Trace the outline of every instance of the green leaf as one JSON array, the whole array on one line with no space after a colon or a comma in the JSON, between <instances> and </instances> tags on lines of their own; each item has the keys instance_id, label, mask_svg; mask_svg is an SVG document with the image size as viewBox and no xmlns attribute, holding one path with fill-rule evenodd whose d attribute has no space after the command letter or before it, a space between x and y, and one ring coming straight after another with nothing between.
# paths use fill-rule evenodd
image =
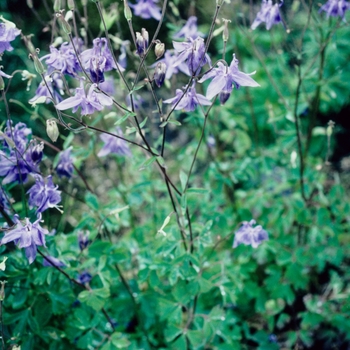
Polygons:
<instances>
[{"instance_id":1,"label":"green leaf","mask_svg":"<svg viewBox=\"0 0 350 350\"><path fill-rule=\"evenodd\" d=\"M85 196L85 200L88 206L93 209L96 210L100 209L99 208L99 202L97 196L91 193L92 192L87 192Z\"/></svg>"},{"instance_id":2,"label":"green leaf","mask_svg":"<svg viewBox=\"0 0 350 350\"><path fill-rule=\"evenodd\" d=\"M114 125L120 125L129 118L132 117L136 116L136 114L132 112L127 112L127 113L114 123Z\"/></svg>"},{"instance_id":3,"label":"green leaf","mask_svg":"<svg viewBox=\"0 0 350 350\"><path fill-rule=\"evenodd\" d=\"M78 298L81 302L85 303L96 311L100 310L104 307L106 300L110 295L109 290L106 288L99 288L101 289L96 289L89 291L85 291L81 292L78 296Z\"/></svg>"}]
</instances>

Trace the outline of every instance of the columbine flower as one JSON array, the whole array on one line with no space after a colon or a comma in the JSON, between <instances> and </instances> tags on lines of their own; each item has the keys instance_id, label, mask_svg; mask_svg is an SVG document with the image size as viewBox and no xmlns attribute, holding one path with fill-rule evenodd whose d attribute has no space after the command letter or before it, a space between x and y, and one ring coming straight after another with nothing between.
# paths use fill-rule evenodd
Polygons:
<instances>
[{"instance_id":1,"label":"columbine flower","mask_svg":"<svg viewBox=\"0 0 350 350\"><path fill-rule=\"evenodd\" d=\"M35 260L37 251L37 246L45 246L45 235L48 234L48 230L45 229L40 226L41 214L39 214L37 220L33 223L30 222L28 218L25 218L25 224L23 225L18 216L19 215L15 215L14 220L16 227L5 232L5 235L2 239L0 244L2 245L13 241L18 244L19 248L25 248L26 256L30 264Z\"/></svg>"},{"instance_id":2,"label":"columbine flower","mask_svg":"<svg viewBox=\"0 0 350 350\"><path fill-rule=\"evenodd\" d=\"M197 17L193 16L190 16L187 21L186 23L181 30L174 34L173 37L174 39L183 38L190 38L194 39L198 37L198 36L203 38L204 34L198 31L197 22Z\"/></svg>"},{"instance_id":3,"label":"columbine flower","mask_svg":"<svg viewBox=\"0 0 350 350\"><path fill-rule=\"evenodd\" d=\"M28 146L29 142L28 136L31 136L32 131L23 123L17 123L14 127L7 121L7 127L2 135L0 133L0 140L3 140L2 150L0 150L0 177L4 177L2 184L6 184L14 182L22 183L27 182L28 174L38 172L37 162L34 162L32 156L32 148Z\"/></svg>"},{"instance_id":4,"label":"columbine flower","mask_svg":"<svg viewBox=\"0 0 350 350\"><path fill-rule=\"evenodd\" d=\"M83 231L79 231L78 236L78 242L80 250L83 251L90 243L89 236L89 232L83 233Z\"/></svg>"},{"instance_id":5,"label":"columbine flower","mask_svg":"<svg viewBox=\"0 0 350 350\"><path fill-rule=\"evenodd\" d=\"M0 54L4 52L5 50L7 51L11 51L14 49L13 48L10 44L10 42L14 40L16 36L18 36L19 35L21 31L20 30L16 28L15 24L7 20L6 20L1 16L0 15L0 20L4 23L0 23Z\"/></svg>"},{"instance_id":6,"label":"columbine flower","mask_svg":"<svg viewBox=\"0 0 350 350\"><path fill-rule=\"evenodd\" d=\"M194 111L198 104L203 105L210 105L211 103L206 97L200 94L197 94L195 88L195 83L193 83L192 87L189 88L185 94L183 90L177 89L176 92L176 96L173 98L162 101L165 103L171 103L174 107L176 104L175 110ZM183 89L186 90L185 86Z\"/></svg>"},{"instance_id":7,"label":"columbine flower","mask_svg":"<svg viewBox=\"0 0 350 350\"><path fill-rule=\"evenodd\" d=\"M140 32L136 32L136 44L137 54L142 57L145 53L148 47L149 41L149 35L148 31L144 28L143 27L140 34Z\"/></svg>"},{"instance_id":8,"label":"columbine flower","mask_svg":"<svg viewBox=\"0 0 350 350\"><path fill-rule=\"evenodd\" d=\"M47 267L51 267L55 266L60 267L66 267L66 266L63 262L56 258L52 256L45 256L47 257L43 259L43 266Z\"/></svg>"},{"instance_id":9,"label":"columbine flower","mask_svg":"<svg viewBox=\"0 0 350 350\"><path fill-rule=\"evenodd\" d=\"M41 162L43 155L44 143L42 142L38 143L34 143L36 144L33 146L32 145L31 154L31 158L34 163L37 164Z\"/></svg>"},{"instance_id":10,"label":"columbine flower","mask_svg":"<svg viewBox=\"0 0 350 350\"><path fill-rule=\"evenodd\" d=\"M64 93L63 89L64 85L63 81L60 76L59 74L55 73L50 76L46 76L45 79L46 83L43 81L40 83L37 89L34 97L29 100L29 103L33 105L40 97L47 97L46 102L47 103L52 102L51 97L52 99L51 93L53 93L53 96L56 101L62 101L62 96ZM49 87L50 91L48 90L47 86Z\"/></svg>"},{"instance_id":11,"label":"columbine flower","mask_svg":"<svg viewBox=\"0 0 350 350\"><path fill-rule=\"evenodd\" d=\"M155 4L159 1L157 0L137 0L137 4L129 4L130 7L134 9L134 13L136 16L140 16L141 18L148 19L153 18L157 20L161 20L161 15L160 8Z\"/></svg>"},{"instance_id":12,"label":"columbine flower","mask_svg":"<svg viewBox=\"0 0 350 350\"><path fill-rule=\"evenodd\" d=\"M279 7L283 6L283 2L282 0L280 4L277 3L273 5L272 0L262 0L262 5L260 10L258 13L256 18L252 24L251 27L252 30L256 29L260 24L261 23L265 22L266 24L266 29L268 30L275 24L282 22L281 15L280 17Z\"/></svg>"},{"instance_id":13,"label":"columbine flower","mask_svg":"<svg viewBox=\"0 0 350 350\"><path fill-rule=\"evenodd\" d=\"M50 46L50 54L44 56L40 59L45 61L49 68L48 72L50 73L58 69L61 73L70 75L74 76L77 72L81 70L79 63L75 54L75 51L70 43L65 42L61 45L60 49L55 48L54 46Z\"/></svg>"},{"instance_id":14,"label":"columbine flower","mask_svg":"<svg viewBox=\"0 0 350 350\"><path fill-rule=\"evenodd\" d=\"M164 82L164 81L166 74L166 70L167 68L165 63L163 62L158 62L155 69L154 75L153 77L154 81L158 87L161 87Z\"/></svg>"},{"instance_id":15,"label":"columbine flower","mask_svg":"<svg viewBox=\"0 0 350 350\"><path fill-rule=\"evenodd\" d=\"M323 11L327 12L327 18L329 18L329 16L338 17L338 16L343 18L345 16L345 12L350 8L350 4L344 0L330 0L320 8L319 12Z\"/></svg>"},{"instance_id":16,"label":"columbine flower","mask_svg":"<svg viewBox=\"0 0 350 350\"><path fill-rule=\"evenodd\" d=\"M223 105L229 98L231 93L234 85L237 89L241 86L247 86L254 87L261 86L249 76L256 73L255 72L248 74L239 71L238 66L239 61L235 58L234 54L232 61L229 67L220 62L218 63L218 67L214 68L203 76L199 81L201 83L207 79L214 78L211 82L208 87L206 96L209 100L218 94L220 94L220 101Z\"/></svg>"},{"instance_id":17,"label":"columbine flower","mask_svg":"<svg viewBox=\"0 0 350 350\"><path fill-rule=\"evenodd\" d=\"M71 152L72 148L71 147L61 152L60 151L58 163L55 169L57 174L60 178L64 176L71 178L73 173L74 168L73 164L73 160L71 156Z\"/></svg>"},{"instance_id":18,"label":"columbine flower","mask_svg":"<svg viewBox=\"0 0 350 350\"><path fill-rule=\"evenodd\" d=\"M113 104L113 100L109 97L101 93L94 91L97 86L96 84L92 84L87 93L87 95L82 84L80 88L76 88L75 96L66 99L56 105L56 108L60 110L64 110L68 109L73 108L73 114L81 107L81 115L87 115L92 114L96 111L101 111L104 106L110 106Z\"/></svg>"},{"instance_id":19,"label":"columbine flower","mask_svg":"<svg viewBox=\"0 0 350 350\"><path fill-rule=\"evenodd\" d=\"M91 80L95 83L102 83L104 80L104 72L109 71L113 69L118 69L113 59L113 57L107 43L107 38L97 38L93 40L93 48L86 50L82 52L81 57L82 63L85 69L89 71L91 76ZM124 72L124 70L120 65L119 69Z\"/></svg>"},{"instance_id":20,"label":"columbine flower","mask_svg":"<svg viewBox=\"0 0 350 350\"><path fill-rule=\"evenodd\" d=\"M175 75L180 71L187 75L191 75L191 74L188 67L186 63L182 62L181 64L177 65L178 59L178 55L172 50L167 50L165 53L163 58L161 59L156 63L151 66L151 68L156 67L157 63L163 62L165 63L167 68L166 71L165 78L166 80L170 79L175 73Z\"/></svg>"},{"instance_id":21,"label":"columbine flower","mask_svg":"<svg viewBox=\"0 0 350 350\"><path fill-rule=\"evenodd\" d=\"M57 191L58 187L53 184L52 177L51 175L44 179L39 175L35 175L36 182L30 189L27 193L29 194L29 204L30 208L37 207L36 213L41 213L49 208L56 208L60 210L56 205L61 202L61 191Z\"/></svg>"},{"instance_id":22,"label":"columbine flower","mask_svg":"<svg viewBox=\"0 0 350 350\"><path fill-rule=\"evenodd\" d=\"M201 67L208 63L211 66L211 62L209 56L205 52L205 47L204 40L198 36L194 41L191 37L189 42L173 42L174 49L179 52L179 55L177 61L174 65L175 67L180 65L181 63L186 61L188 67L191 73L192 74L197 75Z\"/></svg>"},{"instance_id":23,"label":"columbine flower","mask_svg":"<svg viewBox=\"0 0 350 350\"><path fill-rule=\"evenodd\" d=\"M101 140L105 143L102 149L98 152L98 157L102 157L112 153L123 156L130 156L131 154L130 150L126 142L126 141L123 140L108 134L101 134L100 136ZM116 135L123 136L122 130L118 127L117 129L116 127Z\"/></svg>"},{"instance_id":24,"label":"columbine flower","mask_svg":"<svg viewBox=\"0 0 350 350\"><path fill-rule=\"evenodd\" d=\"M239 244L250 245L254 248L257 248L263 241L268 240L268 233L263 229L261 225L258 225L254 227L252 226L256 224L255 220L251 220L250 222L244 221L242 225L239 230L235 233L233 248L236 248Z\"/></svg>"}]
</instances>

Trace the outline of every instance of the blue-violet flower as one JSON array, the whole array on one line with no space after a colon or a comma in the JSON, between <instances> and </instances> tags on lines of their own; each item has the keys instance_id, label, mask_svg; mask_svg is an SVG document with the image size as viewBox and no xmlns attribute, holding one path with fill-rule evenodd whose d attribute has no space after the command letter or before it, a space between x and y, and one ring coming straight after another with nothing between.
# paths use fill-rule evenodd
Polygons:
<instances>
[{"instance_id":1,"label":"blue-violet flower","mask_svg":"<svg viewBox=\"0 0 350 350\"><path fill-rule=\"evenodd\" d=\"M56 172L60 178L64 176L68 177L66 178L71 178L73 173L74 168L73 164L73 160L71 156L71 152L72 148L70 146L69 148L59 153L59 159L56 168L55 167Z\"/></svg>"},{"instance_id":2,"label":"blue-violet flower","mask_svg":"<svg viewBox=\"0 0 350 350\"><path fill-rule=\"evenodd\" d=\"M100 137L104 144L103 148L99 151L98 156L98 157L102 157L107 155L111 153L123 156L130 156L131 152L126 142L126 141L123 140L117 137L107 134L101 134ZM122 130L118 127L117 126L115 134L119 136L123 137L123 135Z\"/></svg>"},{"instance_id":3,"label":"blue-violet flower","mask_svg":"<svg viewBox=\"0 0 350 350\"><path fill-rule=\"evenodd\" d=\"M344 0L328 0L326 4L325 4L320 8L319 12L325 11L327 14L327 18L329 18L329 16L338 17L338 16L343 18L345 16L345 12L350 8L350 4Z\"/></svg>"},{"instance_id":4,"label":"blue-violet flower","mask_svg":"<svg viewBox=\"0 0 350 350\"><path fill-rule=\"evenodd\" d=\"M13 48L10 44L10 42L14 40L20 33L21 32L20 30L16 28L15 24L5 19L1 16L0 17L0 21L1 19L2 23L0 23L0 54L4 52L5 51L11 51L14 49Z\"/></svg>"},{"instance_id":5,"label":"blue-violet flower","mask_svg":"<svg viewBox=\"0 0 350 350\"><path fill-rule=\"evenodd\" d=\"M233 248L236 248L239 244L250 245L254 248L257 248L263 241L268 240L268 233L263 229L261 225L258 225L254 227L252 226L256 224L255 220L251 220L250 222L244 221L242 225L236 233L234 239Z\"/></svg>"},{"instance_id":6,"label":"blue-violet flower","mask_svg":"<svg viewBox=\"0 0 350 350\"><path fill-rule=\"evenodd\" d=\"M137 4L130 4L129 2L130 7L134 9L134 15L139 16L144 19L148 19L153 18L157 20L161 20L161 13L160 8L155 4L159 1L157 0L137 0Z\"/></svg>"},{"instance_id":7,"label":"blue-violet flower","mask_svg":"<svg viewBox=\"0 0 350 350\"><path fill-rule=\"evenodd\" d=\"M283 1L280 2L280 4L276 3L277 4L273 4L272 0L262 0L262 6L255 19L251 26L252 30L256 29L261 23L266 23L266 29L269 30L275 24L282 22L281 16L279 10L279 8L283 5Z\"/></svg>"}]
</instances>

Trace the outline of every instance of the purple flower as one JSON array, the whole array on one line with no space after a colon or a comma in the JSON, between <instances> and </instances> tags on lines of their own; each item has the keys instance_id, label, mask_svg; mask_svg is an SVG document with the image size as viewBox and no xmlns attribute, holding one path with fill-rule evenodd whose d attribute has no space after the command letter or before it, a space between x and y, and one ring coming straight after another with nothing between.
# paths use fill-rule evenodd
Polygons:
<instances>
[{"instance_id":1,"label":"purple flower","mask_svg":"<svg viewBox=\"0 0 350 350\"><path fill-rule=\"evenodd\" d=\"M84 234L82 231L79 231L78 236L78 242L80 250L83 251L90 243L89 238L89 234L88 232Z\"/></svg>"},{"instance_id":2,"label":"purple flower","mask_svg":"<svg viewBox=\"0 0 350 350\"><path fill-rule=\"evenodd\" d=\"M123 156L131 156L131 153L126 141L108 134L101 134L100 136L101 140L105 143L102 149L98 152L98 157L102 157L112 153ZM122 137L123 135L122 130L118 127L116 130L115 134Z\"/></svg>"},{"instance_id":3,"label":"purple flower","mask_svg":"<svg viewBox=\"0 0 350 350\"><path fill-rule=\"evenodd\" d=\"M241 86L247 86L254 87L261 86L249 76L256 73L255 72L248 74L239 71L238 66L239 61L235 58L235 54L229 67L218 61L218 67L211 70L202 77L199 81L201 83L208 79L213 78L207 89L206 97L210 99L220 93L220 101L223 105L228 99L231 93L234 85L237 89Z\"/></svg>"},{"instance_id":4,"label":"purple flower","mask_svg":"<svg viewBox=\"0 0 350 350\"><path fill-rule=\"evenodd\" d=\"M90 282L92 278L91 274L85 271L86 272L84 272L80 274L79 275L77 280L82 284L85 284Z\"/></svg>"},{"instance_id":5,"label":"purple flower","mask_svg":"<svg viewBox=\"0 0 350 350\"><path fill-rule=\"evenodd\" d=\"M80 88L76 88L75 92L75 96L66 99L56 105L56 108L60 110L64 110L68 109L73 108L73 114L77 111L80 106L81 108L81 115L88 115L92 114L96 111L101 111L104 106L110 106L113 104L113 100L109 97L105 95L94 90L97 86L96 84L92 84L87 93L87 95L82 84Z\"/></svg>"},{"instance_id":6,"label":"purple flower","mask_svg":"<svg viewBox=\"0 0 350 350\"><path fill-rule=\"evenodd\" d=\"M262 0L262 5L260 10L258 13L256 18L252 24L251 27L252 30L256 29L260 24L261 23L265 22L266 24L266 29L268 30L275 24L282 22L281 15L280 17L279 7L283 6L283 2L282 0L280 4L277 3L273 5L272 0Z\"/></svg>"},{"instance_id":7,"label":"purple flower","mask_svg":"<svg viewBox=\"0 0 350 350\"><path fill-rule=\"evenodd\" d=\"M1 16L0 15L0 20L4 21L2 22L4 23L0 23L0 54L2 54L5 50L7 51L11 51L14 49L13 48L10 44L10 42L14 40L16 36L18 36L19 35L21 31L20 30L16 28L15 24L7 20L6 20Z\"/></svg>"},{"instance_id":8,"label":"purple flower","mask_svg":"<svg viewBox=\"0 0 350 350\"><path fill-rule=\"evenodd\" d=\"M55 266L60 267L66 267L66 266L63 262L56 258L52 256L46 256L43 261L43 266L47 267L51 267Z\"/></svg>"},{"instance_id":9,"label":"purple flower","mask_svg":"<svg viewBox=\"0 0 350 350\"><path fill-rule=\"evenodd\" d=\"M192 87L189 88L185 94L186 87L182 88L185 90L177 89L176 92L176 96L173 98L162 101L165 103L172 103L173 107L174 106L176 105L175 110L194 111L198 104L203 105L211 105L211 102L204 96L200 94L197 94L195 88L195 83L193 83Z\"/></svg>"},{"instance_id":10,"label":"purple flower","mask_svg":"<svg viewBox=\"0 0 350 350\"><path fill-rule=\"evenodd\" d=\"M57 191L58 187L53 184L52 177L51 175L45 179L39 175L35 175L36 182L30 189L27 193L29 194L29 204L30 208L37 207L36 213L41 213L49 208L55 208L59 209L56 205L61 202L61 191Z\"/></svg>"},{"instance_id":11,"label":"purple flower","mask_svg":"<svg viewBox=\"0 0 350 350\"><path fill-rule=\"evenodd\" d=\"M45 246L45 235L48 234L48 231L40 226L39 222L41 221L41 214L39 214L37 220L33 223L30 222L28 218L25 218L25 222L24 226L19 219L18 215L15 215L14 220L16 227L5 232L5 235L2 239L0 244L2 245L13 241L18 244L19 248L25 248L26 256L30 264L35 260L37 251L37 246Z\"/></svg>"},{"instance_id":12,"label":"purple flower","mask_svg":"<svg viewBox=\"0 0 350 350\"><path fill-rule=\"evenodd\" d=\"M75 76L77 72L81 70L79 63L75 54L75 51L70 43L65 42L61 45L60 50L50 45L50 54L44 56L40 59L42 60L46 59L45 63L49 66L49 73L54 72L52 71L57 70L64 74Z\"/></svg>"},{"instance_id":13,"label":"purple flower","mask_svg":"<svg viewBox=\"0 0 350 350\"><path fill-rule=\"evenodd\" d=\"M204 37L203 33L202 33L198 31L197 22L197 17L193 16L190 16L187 21L186 23L181 30L174 34L173 37L174 39L187 38L185 39L190 38L194 39L198 37Z\"/></svg>"},{"instance_id":14,"label":"purple flower","mask_svg":"<svg viewBox=\"0 0 350 350\"><path fill-rule=\"evenodd\" d=\"M52 99L51 93L53 93L54 98L57 102L62 101L62 96L64 93L63 89L64 85L63 81L60 76L59 74L55 73L50 76L46 76L45 78L47 85L46 87L46 85L44 81L42 81L39 85L37 89L34 97L29 100L30 105L31 104L35 104L35 102L38 98L43 96L48 98L46 99L46 103L52 102L51 101L51 97ZM47 87L48 86L50 90L51 91L49 91Z\"/></svg>"},{"instance_id":15,"label":"purple flower","mask_svg":"<svg viewBox=\"0 0 350 350\"><path fill-rule=\"evenodd\" d=\"M57 174L61 179L61 177L66 176L67 178L71 178L73 173L74 168L73 164L73 160L71 156L71 152L72 148L71 147L61 152L60 151L58 163L55 169Z\"/></svg>"},{"instance_id":16,"label":"purple flower","mask_svg":"<svg viewBox=\"0 0 350 350\"><path fill-rule=\"evenodd\" d=\"M159 1L157 0L137 0L137 4L130 4L129 2L129 6L134 9L134 15L139 16L144 19L148 19L153 18L159 21L161 18L161 13L160 8L155 4Z\"/></svg>"},{"instance_id":17,"label":"purple flower","mask_svg":"<svg viewBox=\"0 0 350 350\"><path fill-rule=\"evenodd\" d=\"M8 194L6 193L2 187L0 187L0 207L2 211L9 215L10 215L10 211L9 198ZM0 211L0 213L0 219L2 216Z\"/></svg>"},{"instance_id":18,"label":"purple flower","mask_svg":"<svg viewBox=\"0 0 350 350\"><path fill-rule=\"evenodd\" d=\"M268 233L263 229L261 225L258 225L254 227L252 226L256 224L255 220L251 220L250 222L244 221L242 225L239 230L235 233L233 248L236 248L239 244L250 245L254 248L257 248L263 241L268 240Z\"/></svg>"},{"instance_id":19,"label":"purple flower","mask_svg":"<svg viewBox=\"0 0 350 350\"><path fill-rule=\"evenodd\" d=\"M156 66L153 79L157 86L160 87L163 85L166 74L167 65L163 62L158 62Z\"/></svg>"},{"instance_id":20,"label":"purple flower","mask_svg":"<svg viewBox=\"0 0 350 350\"><path fill-rule=\"evenodd\" d=\"M35 141L35 145L31 147L31 158L35 165L41 162L43 155L44 144L43 142L37 143Z\"/></svg>"},{"instance_id":21,"label":"purple flower","mask_svg":"<svg viewBox=\"0 0 350 350\"><path fill-rule=\"evenodd\" d=\"M166 80L171 79L172 75L176 74L180 71L181 71L185 74L190 76L191 74L187 65L185 62L180 63L182 64L177 65L178 59L178 55L172 50L167 50L164 55L164 57L150 67L154 68L159 62L163 62L165 63L167 68L166 71L165 78Z\"/></svg>"},{"instance_id":22,"label":"purple flower","mask_svg":"<svg viewBox=\"0 0 350 350\"><path fill-rule=\"evenodd\" d=\"M33 148L29 146L29 141L28 137L31 136L32 132L24 123L17 123L14 127L8 122L4 133L0 136L0 140L3 140L2 146L2 150L0 150L0 177L4 177L2 184L6 184L14 182L26 182L27 180L28 174L38 172L37 163L33 161L32 154Z\"/></svg>"},{"instance_id":23,"label":"purple flower","mask_svg":"<svg viewBox=\"0 0 350 350\"><path fill-rule=\"evenodd\" d=\"M104 80L104 72L109 71L113 69L118 69L113 59L113 57L107 43L107 38L97 38L93 40L93 48L86 50L82 52L81 57L82 63L85 69L89 71L91 76L91 80L95 83L102 83ZM119 67L120 71L124 71L123 67Z\"/></svg>"},{"instance_id":24,"label":"purple flower","mask_svg":"<svg viewBox=\"0 0 350 350\"><path fill-rule=\"evenodd\" d=\"M209 56L205 52L205 47L204 40L198 36L196 39L189 38L189 42L173 42L174 49L179 53L179 57L178 55L177 61L174 65L174 67L179 66L182 62L186 62L191 74L196 75L199 73L201 67L207 64L212 65Z\"/></svg>"},{"instance_id":25,"label":"purple flower","mask_svg":"<svg viewBox=\"0 0 350 350\"><path fill-rule=\"evenodd\" d=\"M329 16L338 17L338 16L343 18L345 16L345 12L350 8L350 4L344 0L330 0L320 8L319 12L323 11L327 12L327 18L329 18Z\"/></svg>"}]
</instances>

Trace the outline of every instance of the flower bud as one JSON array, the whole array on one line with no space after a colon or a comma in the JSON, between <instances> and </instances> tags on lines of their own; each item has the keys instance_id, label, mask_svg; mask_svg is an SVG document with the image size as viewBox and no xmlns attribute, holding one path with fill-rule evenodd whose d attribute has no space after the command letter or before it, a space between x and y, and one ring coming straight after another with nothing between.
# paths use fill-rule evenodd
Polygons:
<instances>
[{"instance_id":1,"label":"flower bud","mask_svg":"<svg viewBox=\"0 0 350 350\"><path fill-rule=\"evenodd\" d=\"M74 0L68 0L67 4L70 11L71 9L73 11L75 9L75 5Z\"/></svg>"},{"instance_id":2,"label":"flower bud","mask_svg":"<svg viewBox=\"0 0 350 350\"><path fill-rule=\"evenodd\" d=\"M162 57L165 51L165 47L164 43L158 42L157 42L155 46L155 51L156 59L158 59Z\"/></svg>"},{"instance_id":3,"label":"flower bud","mask_svg":"<svg viewBox=\"0 0 350 350\"><path fill-rule=\"evenodd\" d=\"M61 4L62 6L61 1L62 0L55 0L54 3L53 8L54 12L59 12L61 9Z\"/></svg>"},{"instance_id":4,"label":"flower bud","mask_svg":"<svg viewBox=\"0 0 350 350\"><path fill-rule=\"evenodd\" d=\"M158 62L158 63L156 66L153 79L154 79L154 81L158 87L161 87L164 82L166 70L166 64L163 62Z\"/></svg>"},{"instance_id":5,"label":"flower bud","mask_svg":"<svg viewBox=\"0 0 350 350\"><path fill-rule=\"evenodd\" d=\"M334 126L335 126L335 124L331 119L328 123L328 126L326 130L327 136L330 137L332 135Z\"/></svg>"},{"instance_id":6,"label":"flower bud","mask_svg":"<svg viewBox=\"0 0 350 350\"><path fill-rule=\"evenodd\" d=\"M55 15L59 18L59 21L64 32L68 35L72 34L71 33L71 27L62 14L59 13Z\"/></svg>"},{"instance_id":7,"label":"flower bud","mask_svg":"<svg viewBox=\"0 0 350 350\"><path fill-rule=\"evenodd\" d=\"M0 76L0 91L2 91L6 88L5 87L4 81L1 75Z\"/></svg>"},{"instance_id":8,"label":"flower bud","mask_svg":"<svg viewBox=\"0 0 350 350\"><path fill-rule=\"evenodd\" d=\"M136 33L136 44L137 54L141 56L146 52L148 46L149 40L149 35L146 29L142 28L141 33L137 32Z\"/></svg>"},{"instance_id":9,"label":"flower bud","mask_svg":"<svg viewBox=\"0 0 350 350\"><path fill-rule=\"evenodd\" d=\"M47 127L46 129L47 133L47 134L52 141L55 142L57 141L59 134L59 132L57 124L55 120L56 119L50 119L46 121Z\"/></svg>"},{"instance_id":10,"label":"flower bud","mask_svg":"<svg viewBox=\"0 0 350 350\"><path fill-rule=\"evenodd\" d=\"M37 72L37 73L41 75L45 73L45 69L42 63L37 56L38 55L34 55L32 56L33 60L35 69Z\"/></svg>"},{"instance_id":11,"label":"flower bud","mask_svg":"<svg viewBox=\"0 0 350 350\"><path fill-rule=\"evenodd\" d=\"M224 23L223 36L223 41L226 42L228 41L229 35L228 27L228 23L231 23L231 21L226 19L223 19Z\"/></svg>"},{"instance_id":12,"label":"flower bud","mask_svg":"<svg viewBox=\"0 0 350 350\"><path fill-rule=\"evenodd\" d=\"M128 0L124 0L124 15L127 21L131 21L132 17L132 13L127 1Z\"/></svg>"},{"instance_id":13,"label":"flower bud","mask_svg":"<svg viewBox=\"0 0 350 350\"><path fill-rule=\"evenodd\" d=\"M33 8L33 4L32 0L27 0L27 5L31 10Z\"/></svg>"}]
</instances>

